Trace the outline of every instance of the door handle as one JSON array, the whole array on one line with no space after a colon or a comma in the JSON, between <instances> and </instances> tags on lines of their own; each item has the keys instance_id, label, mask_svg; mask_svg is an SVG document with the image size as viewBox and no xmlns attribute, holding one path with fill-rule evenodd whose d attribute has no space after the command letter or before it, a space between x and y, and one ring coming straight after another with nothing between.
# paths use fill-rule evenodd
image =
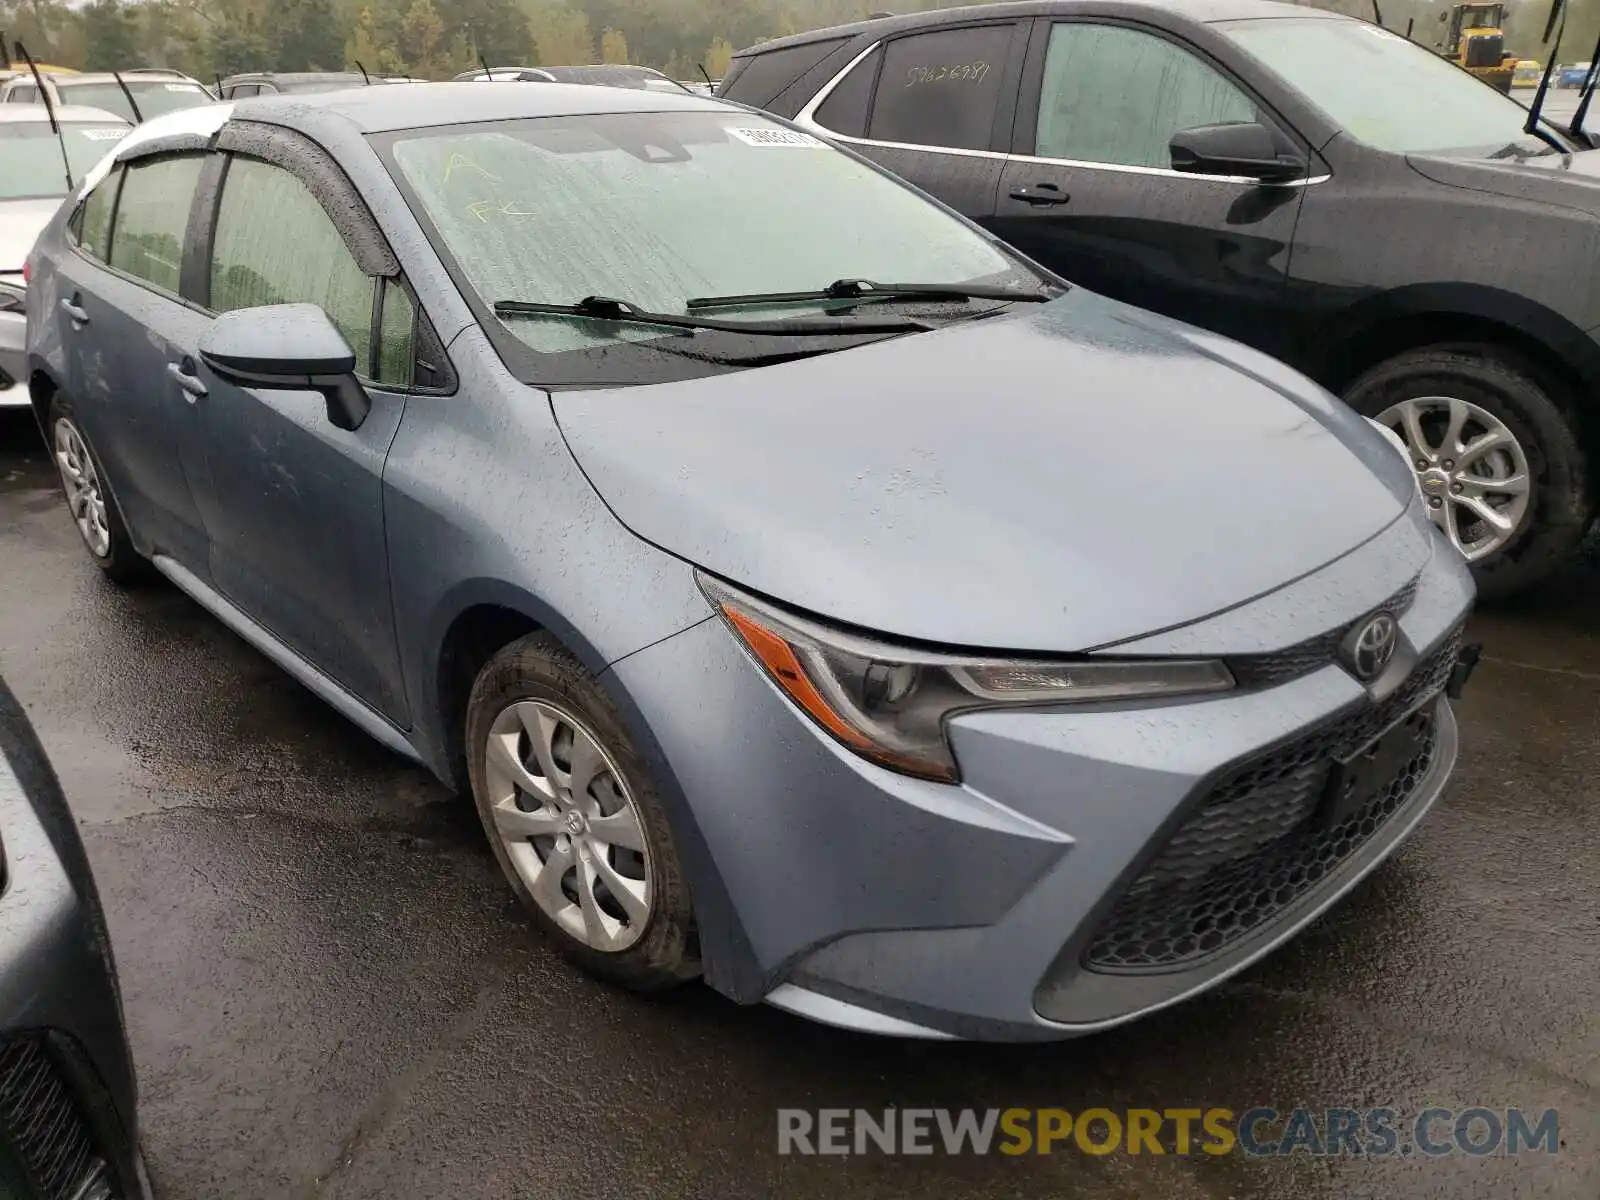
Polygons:
<instances>
[{"instance_id":1,"label":"door handle","mask_svg":"<svg viewBox=\"0 0 1600 1200\"><path fill-rule=\"evenodd\" d=\"M1019 186L1009 192L1010 198L1036 206L1049 206L1062 205L1070 202L1070 195L1062 191L1057 185L1050 183L1040 183L1030 186Z\"/></svg>"},{"instance_id":2,"label":"door handle","mask_svg":"<svg viewBox=\"0 0 1600 1200\"><path fill-rule=\"evenodd\" d=\"M169 377L177 384L191 404L207 395L207 388L195 373L196 368L193 360L186 357L180 363L172 362L167 364L166 371Z\"/></svg>"},{"instance_id":3,"label":"door handle","mask_svg":"<svg viewBox=\"0 0 1600 1200\"><path fill-rule=\"evenodd\" d=\"M80 328L89 323L89 314L81 305L81 296L75 292L71 299L61 299L59 308L74 322L75 326Z\"/></svg>"}]
</instances>

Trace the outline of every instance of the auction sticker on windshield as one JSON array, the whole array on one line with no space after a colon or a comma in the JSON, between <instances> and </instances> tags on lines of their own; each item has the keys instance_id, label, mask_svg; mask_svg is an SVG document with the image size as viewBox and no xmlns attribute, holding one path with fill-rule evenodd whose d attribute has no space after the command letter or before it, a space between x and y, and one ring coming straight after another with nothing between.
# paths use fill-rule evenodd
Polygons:
<instances>
[{"instance_id":1,"label":"auction sticker on windshield","mask_svg":"<svg viewBox=\"0 0 1600 1200\"><path fill-rule=\"evenodd\" d=\"M738 139L752 146L764 146L818 148L825 148L825 143L812 135L799 131L776 128L738 128L728 127L727 132Z\"/></svg>"}]
</instances>

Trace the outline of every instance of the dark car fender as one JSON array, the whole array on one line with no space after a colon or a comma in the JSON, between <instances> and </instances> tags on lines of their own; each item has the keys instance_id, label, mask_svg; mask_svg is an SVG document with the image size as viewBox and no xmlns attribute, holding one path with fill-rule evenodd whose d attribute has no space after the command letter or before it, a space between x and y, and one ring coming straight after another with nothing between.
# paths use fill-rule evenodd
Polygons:
<instances>
[{"instance_id":1,"label":"dark car fender","mask_svg":"<svg viewBox=\"0 0 1600 1200\"><path fill-rule=\"evenodd\" d=\"M1330 316L1326 326L1327 339L1312 374L1340 393L1364 370L1392 354L1428 342L1498 342L1517 349L1537 369L1571 387L1580 410L1588 409L1590 392L1600 383L1600 343L1566 317L1535 301L1506 290L1473 283L1419 283L1371 295Z\"/></svg>"}]
</instances>

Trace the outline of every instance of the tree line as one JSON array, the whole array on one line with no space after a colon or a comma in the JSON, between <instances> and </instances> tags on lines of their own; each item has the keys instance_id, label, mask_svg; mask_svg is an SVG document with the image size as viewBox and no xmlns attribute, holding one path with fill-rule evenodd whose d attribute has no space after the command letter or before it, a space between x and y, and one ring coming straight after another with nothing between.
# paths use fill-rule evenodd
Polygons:
<instances>
[{"instance_id":1,"label":"tree line","mask_svg":"<svg viewBox=\"0 0 1600 1200\"><path fill-rule=\"evenodd\" d=\"M803 30L855 20L881 9L885 0L95 0L76 6L64 0L0 0L0 28L10 41L22 40L36 59L63 67L97 70L142 66L172 67L204 80L248 70L346 70L358 62L369 72L442 79L479 65L562 65L607 62L644 64L681 79L700 79L700 68L719 79L736 48ZM934 5L929 0L895 4L896 12Z\"/></svg>"},{"instance_id":2,"label":"tree line","mask_svg":"<svg viewBox=\"0 0 1600 1200\"><path fill-rule=\"evenodd\" d=\"M900 12L946 6L951 0L88 0L0 0L0 27L11 40L22 39L37 60L79 69L113 69L134 66L172 66L204 80L246 70L342 70L359 63L370 72L441 79L479 65L559 65L598 62L631 62L655 67L675 78L722 77L734 49L795 32L851 21L885 8ZM1400 31L1413 22L1415 41L1430 47L1447 4L1434 0L1379 0L1385 25ZM1511 50L1524 56L1543 58L1549 49L1540 43L1548 0L1514 0L1506 25ZM1600 26L1600 0L1573 0L1561 61L1585 60ZM1310 0L1315 5L1373 19L1372 0Z\"/></svg>"}]
</instances>

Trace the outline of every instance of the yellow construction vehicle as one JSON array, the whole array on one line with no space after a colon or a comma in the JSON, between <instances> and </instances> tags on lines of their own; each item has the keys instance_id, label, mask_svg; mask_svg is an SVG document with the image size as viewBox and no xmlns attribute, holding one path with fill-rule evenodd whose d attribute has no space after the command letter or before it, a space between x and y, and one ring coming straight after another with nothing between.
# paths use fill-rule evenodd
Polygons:
<instances>
[{"instance_id":1,"label":"yellow construction vehicle","mask_svg":"<svg viewBox=\"0 0 1600 1200\"><path fill-rule=\"evenodd\" d=\"M1503 92L1509 92L1518 60L1516 56L1506 53L1503 26L1505 11L1504 2L1455 4L1438 18L1446 27L1442 38L1435 47L1444 57Z\"/></svg>"}]
</instances>

